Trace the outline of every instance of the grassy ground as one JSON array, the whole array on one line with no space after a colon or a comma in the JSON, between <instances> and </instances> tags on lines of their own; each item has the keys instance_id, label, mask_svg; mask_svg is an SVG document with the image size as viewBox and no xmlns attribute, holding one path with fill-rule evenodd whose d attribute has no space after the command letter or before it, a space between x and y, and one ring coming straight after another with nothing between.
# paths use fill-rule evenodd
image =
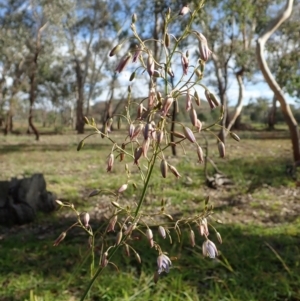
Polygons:
<instances>
[{"instance_id":1,"label":"grassy ground","mask_svg":"<svg viewBox=\"0 0 300 301\"><path fill-rule=\"evenodd\" d=\"M166 210L174 215L180 210L187 216L202 208L204 198L209 195L214 206L215 218L222 220L223 224L218 226L218 231L222 234L223 244L218 246L221 254L216 261L203 258L201 249L202 239L195 230L197 244L194 248L190 247L186 233L180 243L175 238L172 244L159 240L173 259L173 269L155 285L153 281L153 273L156 268L156 252L148 247L147 242L143 239L134 244L142 259L142 264L138 265L133 255L126 257L123 249L114 260L120 272L110 265L95 283L88 300L173 300L300 300L300 222L299 215L300 211L299 192L294 180L286 174L286 165L291 162L291 145L288 139L252 139L244 132L244 139L239 143L229 140L227 147L227 156L225 160L219 159L214 141L210 141L210 154L220 170L232 179L234 186L227 189L214 190L206 187L202 165L197 164L193 148L187 147L185 155L180 148L176 159L169 155L166 160L177 167L182 176L177 182L170 176L163 182L157 167L146 201L147 206L159 206L162 198L166 201ZM86 235L81 230L71 232L57 248L51 246L58 235L74 222L75 218L69 211L63 209L49 216L39 215L34 223L9 229L0 227L0 296L1 301L27 301L78 300L88 282L91 262ZM13 176L24 176L37 172L44 173L47 183L47 189L56 193L60 199L74 203L81 211L88 210L92 215L92 225L96 227L104 221L99 218L105 216L110 209L108 195L102 195L92 198L87 197L90 191L97 188L118 189L124 182L124 165L117 163L112 174L107 176L105 162L111 146L99 137L89 140L79 153L75 147L82 137L74 135L54 136L41 136L41 142L34 142L32 136L0 137L0 180L6 180ZM139 191L130 187L120 201L126 203L134 200ZM133 172L131 180L138 181L137 174ZM212 240L217 241L212 232Z\"/></svg>"}]
</instances>

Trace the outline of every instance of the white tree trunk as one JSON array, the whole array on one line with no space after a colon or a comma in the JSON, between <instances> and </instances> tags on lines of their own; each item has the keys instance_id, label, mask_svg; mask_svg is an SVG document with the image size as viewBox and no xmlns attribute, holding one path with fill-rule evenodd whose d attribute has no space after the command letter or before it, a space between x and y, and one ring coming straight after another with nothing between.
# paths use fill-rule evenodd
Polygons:
<instances>
[{"instance_id":1,"label":"white tree trunk","mask_svg":"<svg viewBox=\"0 0 300 301\"><path fill-rule=\"evenodd\" d=\"M293 153L295 164L300 160L300 138L298 125L294 117L289 105L286 100L282 90L272 74L264 57L264 51L265 45L268 40L273 33L278 29L283 22L289 18L292 12L293 4L294 0L287 0L285 7L268 25L265 30L257 40L257 45L256 50L259 66L266 81L276 97L280 103L282 112L285 117L287 123L290 131L293 149Z\"/></svg>"}]
</instances>

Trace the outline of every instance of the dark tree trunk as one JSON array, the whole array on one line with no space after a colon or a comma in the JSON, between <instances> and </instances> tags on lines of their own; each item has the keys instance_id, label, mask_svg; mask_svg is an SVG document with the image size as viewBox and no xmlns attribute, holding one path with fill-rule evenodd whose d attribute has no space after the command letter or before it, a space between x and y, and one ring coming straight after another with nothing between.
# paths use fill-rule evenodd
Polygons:
<instances>
[{"instance_id":1,"label":"dark tree trunk","mask_svg":"<svg viewBox=\"0 0 300 301\"><path fill-rule=\"evenodd\" d=\"M77 96L76 118L76 130L78 134L83 134L84 132L84 125L85 125L83 113L84 98L83 83L82 71L81 70L80 63L76 58L75 65L76 63L75 67L77 84L78 95Z\"/></svg>"},{"instance_id":2,"label":"dark tree trunk","mask_svg":"<svg viewBox=\"0 0 300 301\"><path fill-rule=\"evenodd\" d=\"M277 108L276 105L277 100L275 94L274 94L272 103L272 107L269 111L268 116L268 128L269 130L273 130L275 129L276 119Z\"/></svg>"},{"instance_id":3,"label":"dark tree trunk","mask_svg":"<svg viewBox=\"0 0 300 301\"><path fill-rule=\"evenodd\" d=\"M37 68L37 60L38 52L34 61L34 67L32 71L32 73L30 77L30 98L29 96L30 106L28 120L29 129L31 129L35 135L36 142L37 141L39 141L39 133L33 122L33 108L35 101L35 97L36 97L35 93L36 85L36 73L35 75Z\"/></svg>"}]
</instances>

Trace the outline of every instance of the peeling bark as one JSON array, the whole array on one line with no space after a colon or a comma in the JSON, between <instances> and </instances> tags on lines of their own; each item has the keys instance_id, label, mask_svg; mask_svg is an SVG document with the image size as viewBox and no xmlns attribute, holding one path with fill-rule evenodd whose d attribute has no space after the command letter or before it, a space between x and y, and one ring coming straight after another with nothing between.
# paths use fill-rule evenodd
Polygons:
<instances>
[{"instance_id":1,"label":"peeling bark","mask_svg":"<svg viewBox=\"0 0 300 301\"><path fill-rule=\"evenodd\" d=\"M270 70L264 57L264 52L265 44L273 33L279 28L281 24L289 18L292 12L293 4L294 0L287 0L285 7L278 15L277 17L270 21L264 32L260 36L257 41L257 45L256 50L259 66L266 81L273 92L277 99L280 103L282 112L285 118L290 131L291 139L293 150L293 156L295 162L300 161L300 137L298 125L294 117L289 105L286 100L282 90L278 83L276 81Z\"/></svg>"}]
</instances>

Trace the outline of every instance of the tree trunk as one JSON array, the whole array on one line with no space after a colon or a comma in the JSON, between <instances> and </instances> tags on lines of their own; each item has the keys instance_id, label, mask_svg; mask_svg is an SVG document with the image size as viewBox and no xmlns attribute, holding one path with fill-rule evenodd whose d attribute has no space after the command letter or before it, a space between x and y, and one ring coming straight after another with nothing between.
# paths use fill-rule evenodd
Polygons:
<instances>
[{"instance_id":1,"label":"tree trunk","mask_svg":"<svg viewBox=\"0 0 300 301\"><path fill-rule=\"evenodd\" d=\"M84 124L85 126L83 115L84 94L83 88L83 80L82 73L80 65L80 63L76 58L75 62L76 66L75 64L76 77L78 93L77 98L76 117L76 130L78 134L83 134L84 132Z\"/></svg>"},{"instance_id":2,"label":"tree trunk","mask_svg":"<svg viewBox=\"0 0 300 301\"><path fill-rule=\"evenodd\" d=\"M286 100L283 93L282 89L276 81L271 72L264 57L264 48L265 44L273 33L277 30L282 23L289 18L292 12L293 4L294 0L287 0L286 6L282 12L280 12L278 16L272 20L270 22L265 30L262 34L257 41L257 45L256 49L259 66L266 81L274 93L275 96L280 103L282 112L285 118L290 131L292 145L293 147L293 153L294 161L296 162L300 161L300 137L298 125L294 117L289 105Z\"/></svg>"},{"instance_id":3,"label":"tree trunk","mask_svg":"<svg viewBox=\"0 0 300 301\"><path fill-rule=\"evenodd\" d=\"M235 108L235 111L227 127L228 131L234 126L237 130L239 126L241 121L240 115L241 117L241 112L243 107L244 89L243 78L244 68L242 68L237 72L236 73L236 78L238 83L239 89L239 93L238 100L237 104Z\"/></svg>"},{"instance_id":4,"label":"tree trunk","mask_svg":"<svg viewBox=\"0 0 300 301\"><path fill-rule=\"evenodd\" d=\"M273 95L272 108L271 107L268 113L268 128L269 130L273 130L275 129L276 117L277 108L276 105L277 100L275 94Z\"/></svg>"},{"instance_id":5,"label":"tree trunk","mask_svg":"<svg viewBox=\"0 0 300 301\"><path fill-rule=\"evenodd\" d=\"M28 120L29 129L33 129L32 130L35 135L35 138L37 142L39 139L39 133L33 122L33 107L35 100L35 96L36 82L35 75L37 67L36 63L37 61L37 55L36 53L36 58L33 70L32 69L32 74L30 77L30 93L29 98L30 106Z\"/></svg>"}]
</instances>

